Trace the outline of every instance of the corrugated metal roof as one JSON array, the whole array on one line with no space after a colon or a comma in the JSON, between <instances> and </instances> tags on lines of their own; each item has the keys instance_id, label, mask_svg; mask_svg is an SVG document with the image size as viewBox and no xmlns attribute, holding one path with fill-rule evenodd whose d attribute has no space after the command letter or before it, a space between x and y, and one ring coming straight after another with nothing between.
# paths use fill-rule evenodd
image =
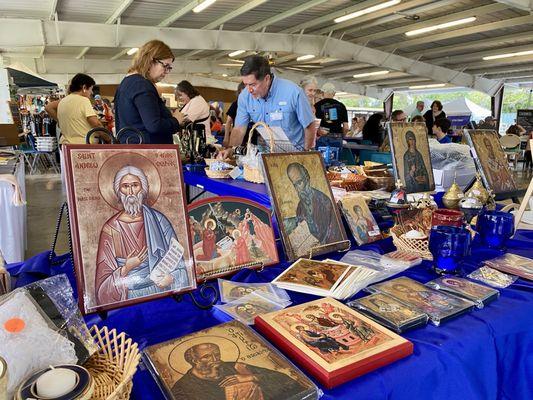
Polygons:
<instances>
[{"instance_id":1,"label":"corrugated metal roof","mask_svg":"<svg viewBox=\"0 0 533 400\"><path fill-rule=\"evenodd\" d=\"M502 28L466 34L456 37L440 37L432 41L433 33L426 36L429 40L407 46L400 45L412 39L405 36L404 31L418 27L426 21L469 10L478 18L475 22L436 32L434 35L511 19L529 14L525 11L508 6L497 12L476 14L476 8L497 3L489 0L461 0L449 4L444 0L427 1L419 0L404 0L401 4L410 4L406 11L396 14L381 12L379 18L386 18L389 22L365 28L377 19L369 16L351 21L340 28L333 22L333 15L338 15L347 9L363 2L363 0L328 0L274 23L266 28L266 32L280 32L308 23L304 33L326 32L328 27L335 31L334 38L344 33L343 40L366 43L368 47L391 49L400 43L396 53L414 58L422 56L424 60L441 59L447 55L455 62L472 52L505 48L533 42L533 23L520 25L510 23ZM155 26L190 4L192 0L133 0L121 15L121 25ZM60 21L104 23L123 5L124 0L57 0L56 10ZM309 0L269 0L252 9L225 22L224 29L239 31L307 3ZM248 0L218 0L201 13L194 13L189 10L172 22L170 26L196 29L201 28L247 4ZM49 19L53 11L54 0L0 0L0 17ZM294 56L285 58L288 54L281 52L272 55L281 67L295 67L319 74L321 70L313 69L309 66L357 65L361 63L332 62L320 64L320 58L308 64L297 63ZM74 58L82 52L83 47L45 46L44 57L63 58ZM0 54L15 57L41 56L40 48L17 47L15 43L0 49ZM117 48L93 47L86 52L85 58L111 59L123 49ZM227 56L219 51L202 51L193 57L202 60L230 61ZM191 50L174 49L178 59L190 54ZM406 28L387 36L380 34L400 27ZM431 55L442 46L449 50L444 54ZM483 43L476 47L475 42L492 38L494 43ZM405 17L416 13L419 20ZM387 76L383 78L376 83L386 84ZM480 61L476 70L482 69L484 64ZM426 11L416 12L421 7ZM472 42L471 48L464 47ZM491 74L495 68L490 65ZM131 59L128 55L121 59ZM508 61L502 60L504 66ZM467 29L460 32L471 32Z\"/></svg>"}]
</instances>

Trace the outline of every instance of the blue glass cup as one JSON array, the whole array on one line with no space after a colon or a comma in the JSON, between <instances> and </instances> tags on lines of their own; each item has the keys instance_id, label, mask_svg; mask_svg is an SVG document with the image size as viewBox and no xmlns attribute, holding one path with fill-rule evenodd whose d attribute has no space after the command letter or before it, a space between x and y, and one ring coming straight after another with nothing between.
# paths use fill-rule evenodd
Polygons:
<instances>
[{"instance_id":1,"label":"blue glass cup","mask_svg":"<svg viewBox=\"0 0 533 400\"><path fill-rule=\"evenodd\" d=\"M508 212L496 211L483 211L478 217L476 229L480 236L481 242L484 245L490 248L502 250L504 249L508 240L514 233L514 215Z\"/></svg>"},{"instance_id":2,"label":"blue glass cup","mask_svg":"<svg viewBox=\"0 0 533 400\"><path fill-rule=\"evenodd\" d=\"M471 236L470 231L462 227L444 226L434 226L430 232L429 245L429 249L433 256L434 264L434 270L439 274L459 274L461 261L470 254Z\"/></svg>"}]
</instances>

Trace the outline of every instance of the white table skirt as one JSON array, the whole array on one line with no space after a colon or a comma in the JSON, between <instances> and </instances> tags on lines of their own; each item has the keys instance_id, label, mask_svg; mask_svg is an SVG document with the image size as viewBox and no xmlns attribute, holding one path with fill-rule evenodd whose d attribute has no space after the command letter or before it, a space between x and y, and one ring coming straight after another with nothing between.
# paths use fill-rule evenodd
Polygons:
<instances>
[{"instance_id":1,"label":"white table skirt","mask_svg":"<svg viewBox=\"0 0 533 400\"><path fill-rule=\"evenodd\" d=\"M24 260L27 238L26 226L27 212L26 205L18 206L13 206L12 199L14 190L12 185L5 182L0 181L0 248L7 263L19 262ZM20 186L24 201L26 199L25 184L25 167L22 155L16 166L14 174Z\"/></svg>"}]
</instances>

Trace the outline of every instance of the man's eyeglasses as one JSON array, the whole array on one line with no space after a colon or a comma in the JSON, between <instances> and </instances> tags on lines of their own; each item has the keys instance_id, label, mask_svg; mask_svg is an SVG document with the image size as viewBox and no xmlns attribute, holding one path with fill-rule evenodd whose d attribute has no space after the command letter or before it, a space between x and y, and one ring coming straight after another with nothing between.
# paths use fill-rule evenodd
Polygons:
<instances>
[{"instance_id":1,"label":"man's eyeglasses","mask_svg":"<svg viewBox=\"0 0 533 400\"><path fill-rule=\"evenodd\" d=\"M154 60L158 63L164 68L166 72L168 72L172 71L172 65L163 63L163 62L159 60Z\"/></svg>"}]
</instances>

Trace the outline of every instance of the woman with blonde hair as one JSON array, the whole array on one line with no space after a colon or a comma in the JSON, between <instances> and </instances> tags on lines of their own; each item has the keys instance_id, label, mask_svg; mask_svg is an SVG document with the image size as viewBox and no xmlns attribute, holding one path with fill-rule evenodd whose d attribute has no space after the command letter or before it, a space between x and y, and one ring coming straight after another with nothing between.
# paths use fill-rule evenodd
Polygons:
<instances>
[{"instance_id":1,"label":"woman with blonde hair","mask_svg":"<svg viewBox=\"0 0 533 400\"><path fill-rule=\"evenodd\" d=\"M143 133L143 143L160 144L169 144L173 143L172 135L178 131L184 118L180 111L175 111L173 115L166 107L157 90L155 83L162 81L172 69L172 64L175 58L170 48L164 43L158 40L153 40L144 44L135 55L127 75L120 84L115 94L115 123L117 132L124 127L135 127Z\"/></svg>"}]
</instances>

